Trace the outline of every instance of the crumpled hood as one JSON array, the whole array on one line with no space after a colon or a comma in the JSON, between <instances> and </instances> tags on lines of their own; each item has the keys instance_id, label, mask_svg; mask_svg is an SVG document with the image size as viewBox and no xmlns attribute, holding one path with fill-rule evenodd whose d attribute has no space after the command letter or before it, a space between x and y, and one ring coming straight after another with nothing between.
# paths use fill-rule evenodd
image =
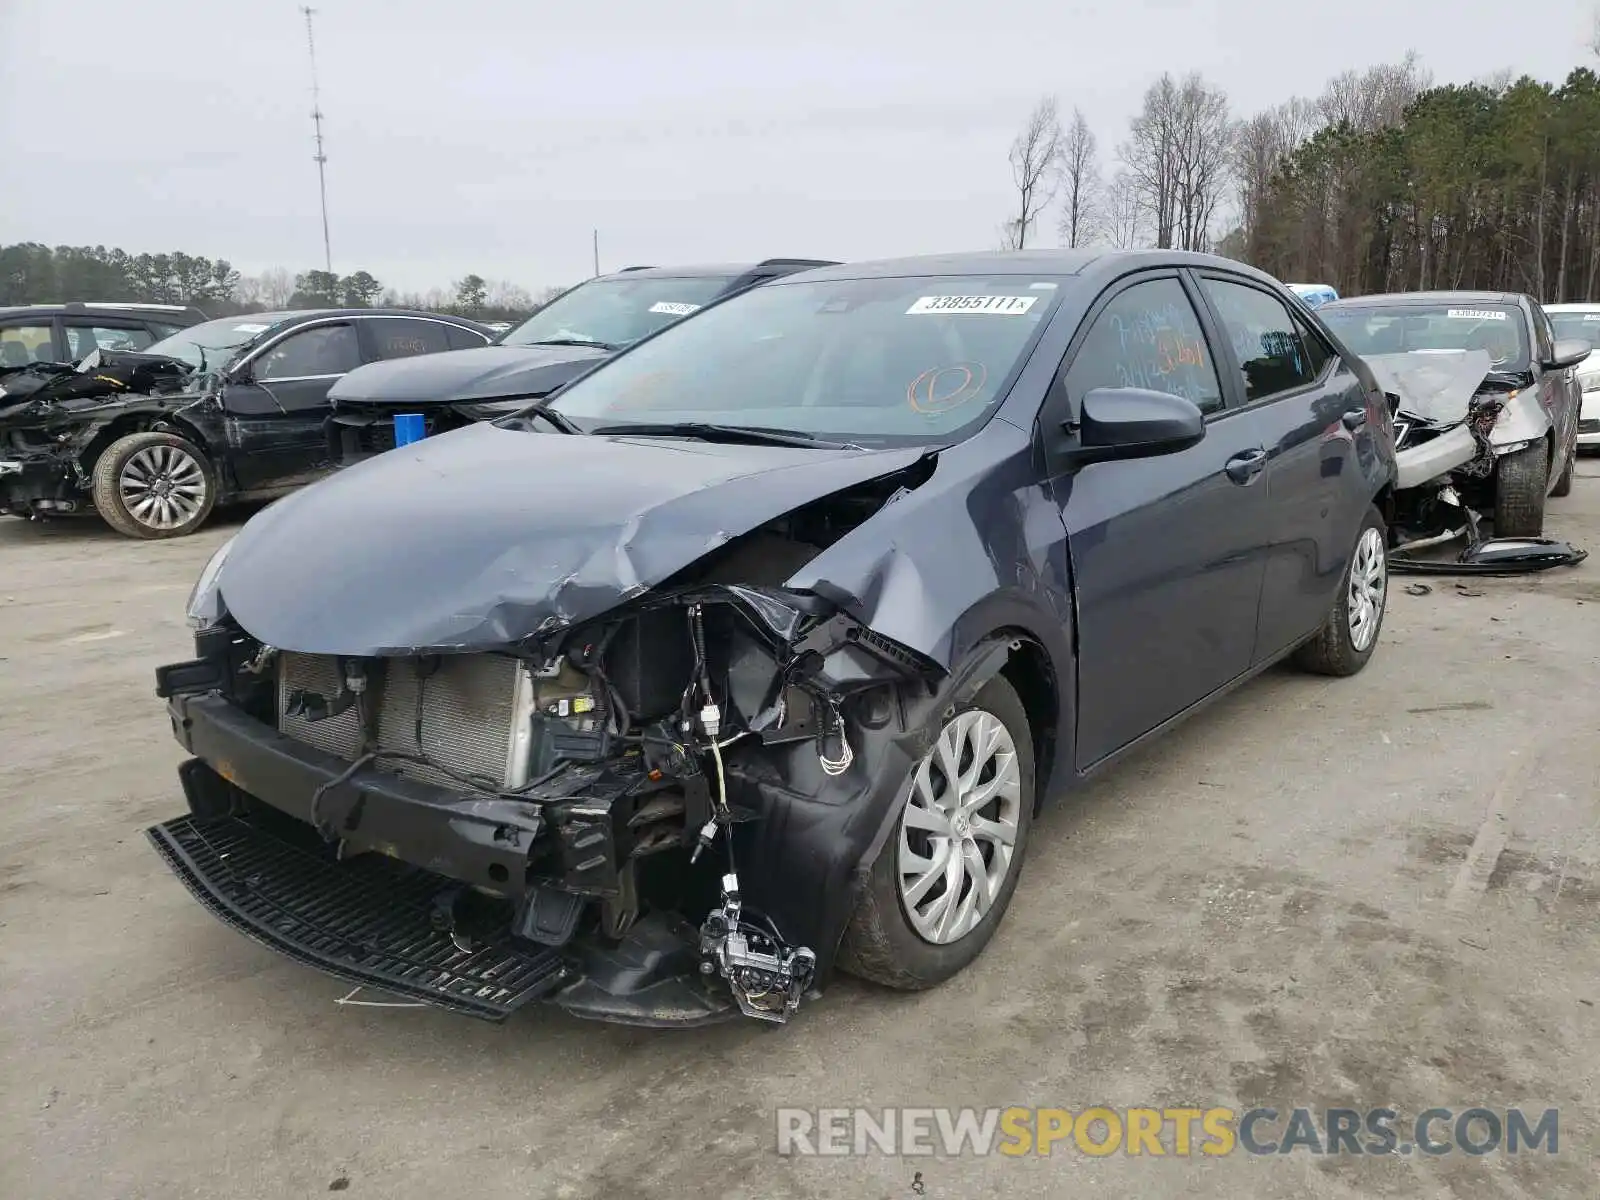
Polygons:
<instances>
[{"instance_id":1,"label":"crumpled hood","mask_svg":"<svg viewBox=\"0 0 1600 1200\"><path fill-rule=\"evenodd\" d=\"M857 451L705 443L678 439L605 437L533 433L479 423L374 457L295 493L259 513L240 530L216 579L223 602L244 629L270 646L307 653L359 655L478 650L513 644L542 629L581 622L638 595L732 539L819 497L905 468L923 456L920 449Z\"/></svg>"},{"instance_id":2,"label":"crumpled hood","mask_svg":"<svg viewBox=\"0 0 1600 1200\"><path fill-rule=\"evenodd\" d=\"M335 408L409 405L517 397L539 397L564 384L610 354L602 349L574 346L491 346L450 351L371 363L349 372L330 389L329 398Z\"/></svg>"},{"instance_id":3,"label":"crumpled hood","mask_svg":"<svg viewBox=\"0 0 1600 1200\"><path fill-rule=\"evenodd\" d=\"M1398 397L1397 415L1404 415L1441 427L1457 424L1467 419L1471 401L1494 365L1488 351L1478 350L1408 352L1363 356L1383 391Z\"/></svg>"},{"instance_id":4,"label":"crumpled hood","mask_svg":"<svg viewBox=\"0 0 1600 1200\"><path fill-rule=\"evenodd\" d=\"M128 402L152 395L169 396L195 386L194 371L179 359L135 352L96 350L78 364L40 364L0 371L0 425L66 421L91 417L103 410L115 410Z\"/></svg>"}]
</instances>

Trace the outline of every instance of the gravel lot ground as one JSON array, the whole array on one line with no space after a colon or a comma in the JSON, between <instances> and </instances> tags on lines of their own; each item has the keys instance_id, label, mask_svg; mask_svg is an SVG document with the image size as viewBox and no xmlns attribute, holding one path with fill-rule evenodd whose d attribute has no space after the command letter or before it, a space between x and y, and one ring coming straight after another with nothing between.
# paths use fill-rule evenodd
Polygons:
<instances>
[{"instance_id":1,"label":"gravel lot ground","mask_svg":"<svg viewBox=\"0 0 1600 1200\"><path fill-rule=\"evenodd\" d=\"M88 523L39 527L4 518L0 535L0 1194L22 1198L367 1196L372 1197L931 1197L1104 1195L1154 1197L1595 1197L1600 1137L1600 559L1541 577L1432 584L1416 597L1397 579L1380 652L1363 676L1339 682L1274 670L1045 816L1009 917L988 953L958 981L921 997L894 996L846 981L781 1031L746 1023L677 1035L591 1026L539 1010L498 1027L434 1011L336 1007L347 987L261 948L210 918L158 861L141 831L183 808L173 769L181 758L152 689L152 667L187 654L184 596L227 523L175 544L133 544ZM1047 1158L778 1158L775 1107L916 1105L1389 1106L1411 1117L1432 1106L1560 1108L1559 1155L1088 1157L1067 1146ZM1552 502L1552 531L1600 552L1600 463L1588 459L1571 497Z\"/></svg>"}]
</instances>

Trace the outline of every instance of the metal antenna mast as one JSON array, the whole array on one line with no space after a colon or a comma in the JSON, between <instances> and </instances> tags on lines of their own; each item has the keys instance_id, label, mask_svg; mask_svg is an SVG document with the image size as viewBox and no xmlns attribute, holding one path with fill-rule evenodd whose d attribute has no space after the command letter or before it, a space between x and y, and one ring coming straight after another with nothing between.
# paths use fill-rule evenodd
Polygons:
<instances>
[{"instance_id":1,"label":"metal antenna mast","mask_svg":"<svg viewBox=\"0 0 1600 1200\"><path fill-rule=\"evenodd\" d=\"M320 93L316 65L313 29L313 17L315 10L302 4L301 10L305 16L311 66L313 105L312 116L314 120L316 152L314 159L318 167L325 256L325 269L331 274L331 254L326 197L325 165L327 160L324 150L322 127L323 114L320 108Z\"/></svg>"}]
</instances>

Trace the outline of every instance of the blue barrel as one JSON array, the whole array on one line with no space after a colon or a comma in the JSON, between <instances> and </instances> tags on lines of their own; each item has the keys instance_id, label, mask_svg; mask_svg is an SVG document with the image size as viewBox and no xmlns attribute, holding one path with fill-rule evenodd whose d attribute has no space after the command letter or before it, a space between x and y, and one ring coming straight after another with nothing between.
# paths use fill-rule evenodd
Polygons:
<instances>
[{"instance_id":1,"label":"blue barrel","mask_svg":"<svg viewBox=\"0 0 1600 1200\"><path fill-rule=\"evenodd\" d=\"M423 414L403 413L394 415L395 444L398 448L421 440L426 436Z\"/></svg>"}]
</instances>

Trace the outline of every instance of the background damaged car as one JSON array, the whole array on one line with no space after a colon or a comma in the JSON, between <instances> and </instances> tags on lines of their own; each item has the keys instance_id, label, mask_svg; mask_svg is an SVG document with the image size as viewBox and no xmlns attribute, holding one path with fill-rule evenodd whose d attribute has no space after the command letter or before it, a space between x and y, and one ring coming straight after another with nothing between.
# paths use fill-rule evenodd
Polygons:
<instances>
[{"instance_id":1,"label":"background damaged car","mask_svg":"<svg viewBox=\"0 0 1600 1200\"><path fill-rule=\"evenodd\" d=\"M352 372L331 390L332 415L327 423L331 456L344 466L395 447L394 419L399 413L420 415L425 433L430 435L501 416L548 395L613 354L720 299L806 269L833 264L822 260L771 258L757 263L666 267L641 266L590 279L562 293L488 347L433 356L424 362L374 364Z\"/></svg>"},{"instance_id":2,"label":"background damaged car","mask_svg":"<svg viewBox=\"0 0 1600 1200\"><path fill-rule=\"evenodd\" d=\"M1386 392L1395 397L1400 498L1397 542L1416 542L1457 535L1463 522L1463 509L1491 517L1498 538L1538 538L1543 531L1546 496L1570 493L1579 427L1580 397L1575 368L1589 356L1588 342L1556 338L1541 307L1529 297L1508 294L1439 292L1372 296L1335 301L1318 310L1331 328L1368 362Z\"/></svg>"},{"instance_id":3,"label":"background damaged car","mask_svg":"<svg viewBox=\"0 0 1600 1200\"><path fill-rule=\"evenodd\" d=\"M1375 651L1387 598L1385 519L1395 472L1388 408L1370 373L1269 277L1219 257L1161 252L966 255L814 270L741 294L650 338L522 414L461 429L353 466L257 515L208 563L189 600L198 656L157 671L176 738L193 756L179 770L190 813L148 831L166 862L210 910L269 946L349 980L493 1019L541 997L583 1017L687 1025L736 1013L782 1022L839 967L898 989L937 985L980 954L1013 897L1038 803L1286 655L1322 674L1354 675Z\"/></svg>"},{"instance_id":4,"label":"background damaged car","mask_svg":"<svg viewBox=\"0 0 1600 1200\"><path fill-rule=\"evenodd\" d=\"M278 497L331 470L325 430L328 388L346 372L367 362L425 353L430 346L486 345L489 331L464 318L403 310L359 309L261 313L195 324L135 352L94 349L75 364L36 362L0 370L0 512L29 517L97 513L114 529L130 538L166 538L189 534L202 525L217 504Z\"/></svg>"}]
</instances>

